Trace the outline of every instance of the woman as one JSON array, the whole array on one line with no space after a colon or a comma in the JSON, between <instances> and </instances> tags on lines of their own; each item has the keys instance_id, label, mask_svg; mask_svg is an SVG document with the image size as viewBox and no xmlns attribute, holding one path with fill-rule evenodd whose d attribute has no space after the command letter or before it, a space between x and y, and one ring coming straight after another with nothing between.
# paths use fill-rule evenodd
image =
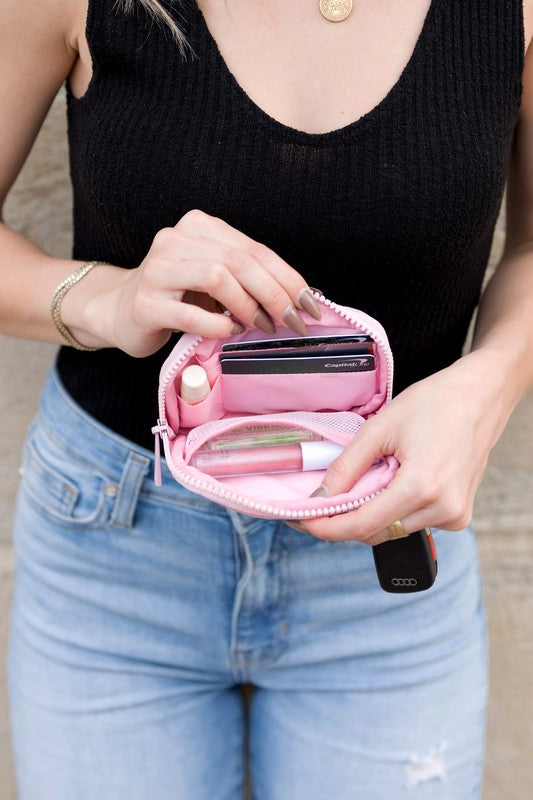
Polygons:
<instances>
[{"instance_id":1,"label":"woman","mask_svg":"<svg viewBox=\"0 0 533 800\"><path fill-rule=\"evenodd\" d=\"M133 2L121 9L111 0L30 0L22 5L1 0L0 33L3 145L0 155L0 198L5 198L59 86L67 80L71 172L74 192L74 259L55 259L3 225L0 234L3 333L63 344L26 442L15 526L17 564L9 659L12 732L20 800L241 798L244 784L243 746L248 747L253 795L258 798L471 799L480 795L486 694L485 630L471 512L487 458L516 403L532 383L533 255L533 56L525 55L533 30L531 0L426 0L343 3L269 2ZM239 328L239 321L269 331L273 320L303 334L302 311L318 316L308 285L379 318L389 335L396 362L395 399L365 426L325 475L318 492L331 495L347 487L381 454L395 454L402 466L388 490L352 513L306 523L305 530L233 513L187 492L167 474L161 490L151 484L151 435L159 368L181 330L216 338ZM431 590L415 595L387 595L377 584L369 545L431 525L435 530L440 575ZM471 353L460 353L480 289L508 169L508 235L504 257L482 296ZM239 688L247 682L256 686L246 720Z\"/></svg>"}]
</instances>

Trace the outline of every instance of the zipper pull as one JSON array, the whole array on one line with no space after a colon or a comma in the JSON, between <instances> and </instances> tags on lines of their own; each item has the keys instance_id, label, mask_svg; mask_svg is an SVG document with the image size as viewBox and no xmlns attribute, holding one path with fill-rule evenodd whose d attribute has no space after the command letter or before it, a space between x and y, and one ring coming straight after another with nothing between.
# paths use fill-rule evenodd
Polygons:
<instances>
[{"instance_id":1,"label":"zipper pull","mask_svg":"<svg viewBox=\"0 0 533 800\"><path fill-rule=\"evenodd\" d=\"M162 486L161 456L161 434L163 431L167 431L167 423L158 419L158 424L151 429L155 439L154 446L154 482L156 486Z\"/></svg>"}]
</instances>

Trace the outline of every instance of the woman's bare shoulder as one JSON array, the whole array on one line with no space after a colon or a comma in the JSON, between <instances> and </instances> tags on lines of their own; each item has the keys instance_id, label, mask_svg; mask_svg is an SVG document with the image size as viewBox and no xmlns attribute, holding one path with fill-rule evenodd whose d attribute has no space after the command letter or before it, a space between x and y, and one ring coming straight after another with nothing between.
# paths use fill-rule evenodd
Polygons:
<instances>
[{"instance_id":1,"label":"woman's bare shoulder","mask_svg":"<svg viewBox=\"0 0 533 800\"><path fill-rule=\"evenodd\" d=\"M0 151L0 210L4 199L31 147L44 118L57 92L78 59L78 40L80 24L83 30L86 13L83 9L82 0L0 0L0 126L2 133L2 147Z\"/></svg>"},{"instance_id":2,"label":"woman's bare shoulder","mask_svg":"<svg viewBox=\"0 0 533 800\"><path fill-rule=\"evenodd\" d=\"M40 43L49 44L51 48L62 42L68 47L75 47L79 32L84 32L88 0L0 0L0 37L5 41L9 39L14 43L19 41L23 43L36 39Z\"/></svg>"}]
</instances>

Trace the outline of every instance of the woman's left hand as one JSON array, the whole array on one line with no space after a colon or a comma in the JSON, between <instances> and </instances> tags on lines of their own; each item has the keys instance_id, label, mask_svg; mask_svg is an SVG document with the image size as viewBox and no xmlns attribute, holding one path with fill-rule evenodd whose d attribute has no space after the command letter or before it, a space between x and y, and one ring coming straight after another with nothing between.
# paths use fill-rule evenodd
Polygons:
<instances>
[{"instance_id":1,"label":"woman's left hand","mask_svg":"<svg viewBox=\"0 0 533 800\"><path fill-rule=\"evenodd\" d=\"M303 528L319 538L330 541L357 540L374 546L390 538L387 526L399 519L408 533L430 526L450 530L462 530L471 520L475 494L481 482L490 451L501 434L512 409L512 404L506 400L501 371L493 352L474 351L447 368L409 387L366 422L340 456L330 465L323 478L324 497L348 491L377 458L393 454L401 465L389 486L377 496L354 511L330 517L305 521Z\"/></svg>"}]
</instances>

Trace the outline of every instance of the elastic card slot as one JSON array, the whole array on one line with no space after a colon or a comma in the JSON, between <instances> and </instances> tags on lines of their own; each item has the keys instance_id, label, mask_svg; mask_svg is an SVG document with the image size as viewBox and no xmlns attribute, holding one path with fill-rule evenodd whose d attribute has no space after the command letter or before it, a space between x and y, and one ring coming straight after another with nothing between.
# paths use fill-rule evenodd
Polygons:
<instances>
[{"instance_id":1,"label":"elastic card slot","mask_svg":"<svg viewBox=\"0 0 533 800\"><path fill-rule=\"evenodd\" d=\"M311 373L286 375L272 374L221 374L222 403L225 411L243 413L273 413L298 409L304 411L337 411L354 410L370 401L376 392L376 370L357 372L344 372L325 375Z\"/></svg>"}]
</instances>

